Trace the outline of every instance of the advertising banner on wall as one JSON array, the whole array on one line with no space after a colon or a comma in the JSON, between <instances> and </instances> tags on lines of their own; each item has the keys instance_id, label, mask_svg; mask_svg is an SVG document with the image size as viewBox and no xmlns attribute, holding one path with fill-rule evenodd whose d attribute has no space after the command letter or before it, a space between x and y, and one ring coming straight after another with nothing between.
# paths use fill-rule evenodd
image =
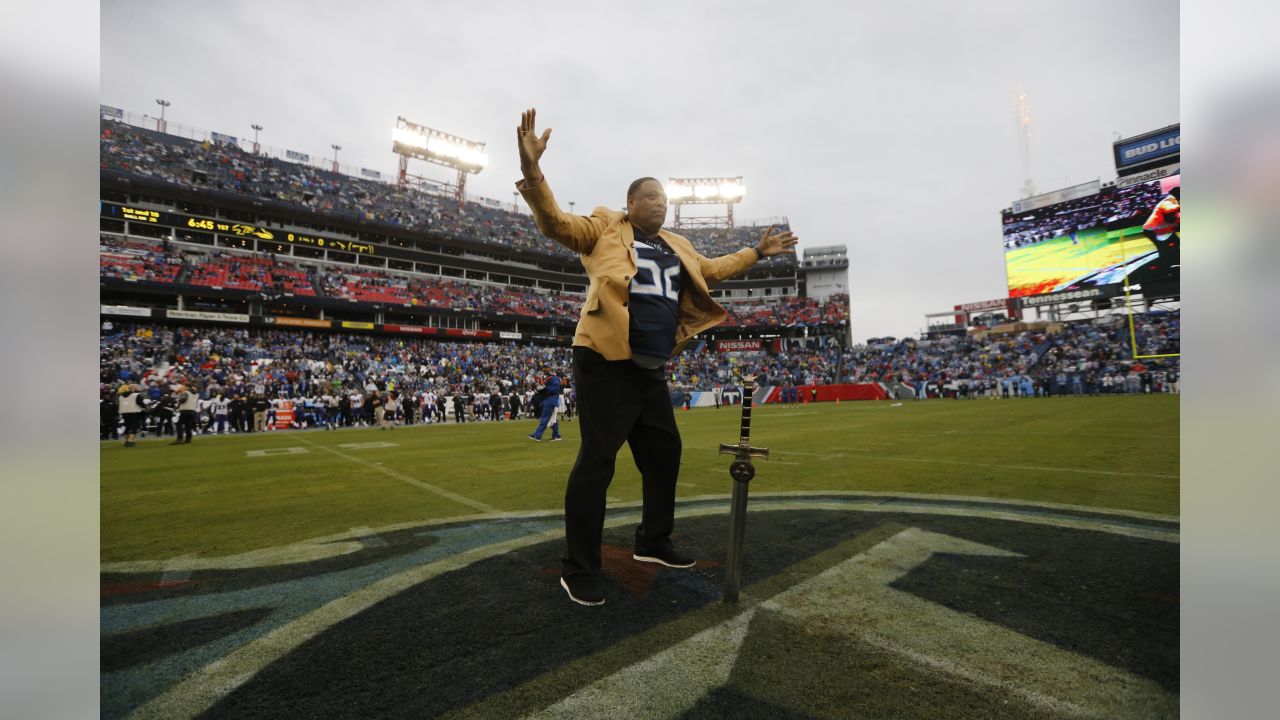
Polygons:
<instances>
[{"instance_id":1,"label":"advertising banner on wall","mask_svg":"<svg viewBox=\"0 0 1280 720\"><path fill-rule=\"evenodd\" d=\"M152 309L129 306L117 305L101 305L100 314L107 315L142 317L151 317L152 313Z\"/></svg>"},{"instance_id":2,"label":"advertising banner on wall","mask_svg":"<svg viewBox=\"0 0 1280 720\"><path fill-rule=\"evenodd\" d=\"M439 334L439 328L423 326L390 324L388 325L383 325L383 329L388 332L403 333L423 335L435 335Z\"/></svg>"},{"instance_id":3,"label":"advertising banner on wall","mask_svg":"<svg viewBox=\"0 0 1280 720\"><path fill-rule=\"evenodd\" d=\"M764 350L764 344L763 340L757 339L742 339L740 340L719 340L715 341L715 350L720 353L729 352L756 352Z\"/></svg>"},{"instance_id":4,"label":"advertising banner on wall","mask_svg":"<svg viewBox=\"0 0 1280 720\"><path fill-rule=\"evenodd\" d=\"M1140 172L1152 166L1169 164L1178 160L1180 156L1180 125L1176 124L1141 135L1116 141L1113 145L1113 152L1117 173L1122 176Z\"/></svg>"},{"instance_id":5,"label":"advertising banner on wall","mask_svg":"<svg viewBox=\"0 0 1280 720\"><path fill-rule=\"evenodd\" d=\"M247 323L251 320L249 314L243 314L201 311L167 310L166 317L170 319L177 319L218 322Z\"/></svg>"},{"instance_id":6,"label":"advertising banner on wall","mask_svg":"<svg viewBox=\"0 0 1280 720\"><path fill-rule=\"evenodd\" d=\"M1100 189L1100 182L1095 180L1032 197L1015 201L1012 205L1013 213L1021 213L1077 199L1098 193Z\"/></svg>"},{"instance_id":7,"label":"advertising banner on wall","mask_svg":"<svg viewBox=\"0 0 1280 720\"><path fill-rule=\"evenodd\" d=\"M333 323L328 320L323 320L308 318L300 318L273 316L268 316L263 318L263 323L268 324L282 326L316 328L331 328Z\"/></svg>"}]
</instances>

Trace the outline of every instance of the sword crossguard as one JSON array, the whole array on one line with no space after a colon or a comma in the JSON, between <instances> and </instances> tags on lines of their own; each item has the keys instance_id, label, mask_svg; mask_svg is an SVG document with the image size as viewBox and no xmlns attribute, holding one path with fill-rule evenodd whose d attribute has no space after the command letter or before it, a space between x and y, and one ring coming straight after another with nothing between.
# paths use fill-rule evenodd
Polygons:
<instances>
[{"instance_id":1,"label":"sword crossguard","mask_svg":"<svg viewBox=\"0 0 1280 720\"><path fill-rule=\"evenodd\" d=\"M757 457L768 459L769 452L768 448L757 448L749 446L721 444L719 454L728 454L736 457L729 469L731 477L735 482L746 483L753 479L755 472L753 458Z\"/></svg>"},{"instance_id":2,"label":"sword crossguard","mask_svg":"<svg viewBox=\"0 0 1280 720\"><path fill-rule=\"evenodd\" d=\"M740 444L722 444L719 445L719 454L723 454L736 455L746 459L757 457L768 459L769 455L769 448L758 448Z\"/></svg>"}]
</instances>

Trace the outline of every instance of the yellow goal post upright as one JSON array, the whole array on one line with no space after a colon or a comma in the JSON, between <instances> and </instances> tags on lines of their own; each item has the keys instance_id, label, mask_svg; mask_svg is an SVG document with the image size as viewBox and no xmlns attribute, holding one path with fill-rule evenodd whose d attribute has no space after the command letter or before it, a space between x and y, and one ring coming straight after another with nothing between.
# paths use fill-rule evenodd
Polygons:
<instances>
[{"instance_id":1,"label":"yellow goal post upright","mask_svg":"<svg viewBox=\"0 0 1280 720\"><path fill-rule=\"evenodd\" d=\"M1124 279L1124 290L1126 313L1129 331L1131 346L1131 354L1133 359L1151 359L1175 357L1181 357L1181 352L1176 353L1156 354L1140 354L1136 339L1136 329L1133 314L1133 303L1131 299L1131 290L1127 273Z\"/></svg>"}]
</instances>

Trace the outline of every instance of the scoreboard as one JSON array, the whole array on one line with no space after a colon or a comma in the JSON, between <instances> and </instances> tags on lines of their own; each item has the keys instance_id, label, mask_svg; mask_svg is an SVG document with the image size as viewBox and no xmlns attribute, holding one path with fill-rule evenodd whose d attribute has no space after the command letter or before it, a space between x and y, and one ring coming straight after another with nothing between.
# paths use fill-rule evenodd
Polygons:
<instances>
[{"instance_id":1,"label":"scoreboard","mask_svg":"<svg viewBox=\"0 0 1280 720\"><path fill-rule=\"evenodd\" d=\"M243 237L253 237L261 240L303 245L320 249L329 249L371 255L376 254L374 244L349 240L268 228L251 224L233 222L228 220L189 215L113 203L101 203L101 216L132 222L220 233Z\"/></svg>"}]
</instances>

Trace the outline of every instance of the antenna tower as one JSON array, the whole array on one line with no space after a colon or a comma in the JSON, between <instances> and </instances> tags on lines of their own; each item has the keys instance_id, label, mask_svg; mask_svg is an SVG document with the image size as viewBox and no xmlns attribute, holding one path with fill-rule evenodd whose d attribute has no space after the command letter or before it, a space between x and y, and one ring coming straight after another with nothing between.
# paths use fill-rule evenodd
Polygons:
<instances>
[{"instance_id":1,"label":"antenna tower","mask_svg":"<svg viewBox=\"0 0 1280 720\"><path fill-rule=\"evenodd\" d=\"M1034 196L1036 192L1031 176L1030 163L1030 139L1031 135L1030 126L1031 121L1028 97L1025 91L1020 89L1015 96L1014 103L1015 114L1019 129L1024 180L1022 188L1022 194L1025 199Z\"/></svg>"}]
</instances>

